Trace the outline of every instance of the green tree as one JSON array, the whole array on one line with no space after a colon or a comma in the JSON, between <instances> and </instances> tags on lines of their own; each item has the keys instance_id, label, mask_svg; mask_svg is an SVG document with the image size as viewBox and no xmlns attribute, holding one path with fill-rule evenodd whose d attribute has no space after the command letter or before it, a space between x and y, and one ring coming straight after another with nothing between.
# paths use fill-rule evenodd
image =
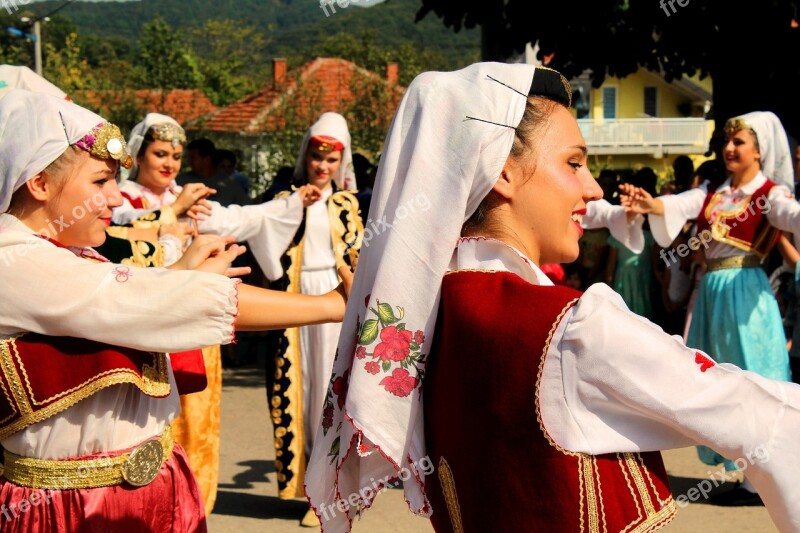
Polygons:
<instances>
[{"instance_id":1,"label":"green tree","mask_svg":"<svg viewBox=\"0 0 800 533\"><path fill-rule=\"evenodd\" d=\"M226 105L257 89L264 80L264 60L261 52L265 44L264 36L255 27L246 25L244 22L232 20L209 20L204 25L189 32L189 41L204 80L202 88L216 105Z\"/></svg>"},{"instance_id":2,"label":"green tree","mask_svg":"<svg viewBox=\"0 0 800 533\"><path fill-rule=\"evenodd\" d=\"M45 77L69 95L75 92L92 86L92 77L86 60L82 58L81 50L77 43L79 37L74 33L66 35L64 45L60 47L50 43L45 43L45 49L47 53L47 61L43 68Z\"/></svg>"},{"instance_id":3,"label":"green tree","mask_svg":"<svg viewBox=\"0 0 800 533\"><path fill-rule=\"evenodd\" d=\"M138 63L142 68L144 78L140 80L143 87L161 89L190 88L196 88L201 85L202 76L196 61L182 36L171 27L161 17L156 17L149 23L144 25L141 36L138 42Z\"/></svg>"},{"instance_id":4,"label":"green tree","mask_svg":"<svg viewBox=\"0 0 800 533\"><path fill-rule=\"evenodd\" d=\"M312 56L321 57L338 57L347 59L366 69L381 74L387 63L399 63L399 81L400 85L406 85L421 72L429 70L439 70L447 68L447 60L440 54L434 51L421 49L411 41L404 42L398 46L388 47L379 42L377 30L367 29L356 33L350 32L342 32L326 37L312 51Z\"/></svg>"},{"instance_id":5,"label":"green tree","mask_svg":"<svg viewBox=\"0 0 800 533\"><path fill-rule=\"evenodd\" d=\"M654 0L599 0L581 4L579 8L568 2L532 2L528 0L423 0L416 20L434 12L446 26L455 29L481 27L483 60L504 60L530 42L539 44L541 57L554 54L550 65L572 78L589 69L595 88L608 76L624 77L642 67L662 73L668 81L687 75L712 75L715 117L718 126L729 117L754 110L770 110L779 115L788 131L798 137L800 132L800 109L788 94L800 81L800 64L790 56L800 48L800 31L792 21L798 17L799 0L765 0L755 5L736 7L723 0L692 1L682 7L676 2L661 2Z\"/></svg>"}]
</instances>

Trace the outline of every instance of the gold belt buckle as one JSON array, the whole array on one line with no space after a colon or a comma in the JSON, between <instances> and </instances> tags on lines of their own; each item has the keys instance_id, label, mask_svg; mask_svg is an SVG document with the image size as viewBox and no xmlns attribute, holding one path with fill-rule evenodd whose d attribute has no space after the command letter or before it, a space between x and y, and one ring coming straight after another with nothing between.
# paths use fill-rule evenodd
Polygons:
<instances>
[{"instance_id":1,"label":"gold belt buckle","mask_svg":"<svg viewBox=\"0 0 800 533\"><path fill-rule=\"evenodd\" d=\"M156 478L161 468L164 457L164 449L160 440L150 440L135 448L130 454L123 465L122 470L122 477L130 484L137 487L141 487L149 484Z\"/></svg>"}]
</instances>

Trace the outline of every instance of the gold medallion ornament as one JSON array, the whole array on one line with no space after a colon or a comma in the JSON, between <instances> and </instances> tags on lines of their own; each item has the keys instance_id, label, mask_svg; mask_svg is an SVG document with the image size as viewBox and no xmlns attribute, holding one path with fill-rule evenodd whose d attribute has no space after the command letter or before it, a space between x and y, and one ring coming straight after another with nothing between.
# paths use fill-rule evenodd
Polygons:
<instances>
[{"instance_id":1,"label":"gold medallion ornament","mask_svg":"<svg viewBox=\"0 0 800 533\"><path fill-rule=\"evenodd\" d=\"M122 474L125 481L134 486L139 487L147 485L153 481L159 473L164 457L164 450L160 440L151 440L137 447L131 452L122 468Z\"/></svg>"}]
</instances>

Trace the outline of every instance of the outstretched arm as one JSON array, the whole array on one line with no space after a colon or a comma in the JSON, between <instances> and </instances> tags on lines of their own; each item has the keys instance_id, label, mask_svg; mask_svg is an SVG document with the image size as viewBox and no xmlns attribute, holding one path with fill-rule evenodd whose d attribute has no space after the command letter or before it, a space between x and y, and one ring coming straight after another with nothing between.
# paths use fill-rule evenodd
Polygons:
<instances>
[{"instance_id":1,"label":"outstretched arm","mask_svg":"<svg viewBox=\"0 0 800 533\"><path fill-rule=\"evenodd\" d=\"M346 281L341 284L334 290L319 296L314 296L264 289L248 285L239 285L239 313L235 326L238 331L247 331L271 329L277 329L329 322L340 322L344 317L347 295L353 276L345 267L338 270Z\"/></svg>"}]
</instances>

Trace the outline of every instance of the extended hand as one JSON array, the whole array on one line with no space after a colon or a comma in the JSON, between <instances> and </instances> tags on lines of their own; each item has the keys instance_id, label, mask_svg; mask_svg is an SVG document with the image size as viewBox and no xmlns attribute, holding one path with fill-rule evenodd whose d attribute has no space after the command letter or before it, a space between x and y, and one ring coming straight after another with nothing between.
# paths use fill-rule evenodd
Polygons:
<instances>
[{"instance_id":1,"label":"extended hand","mask_svg":"<svg viewBox=\"0 0 800 533\"><path fill-rule=\"evenodd\" d=\"M320 199L322 194L319 188L314 185L307 184L301 187L297 191L300 195L303 200L304 207L308 207Z\"/></svg>"},{"instance_id":2,"label":"extended hand","mask_svg":"<svg viewBox=\"0 0 800 533\"><path fill-rule=\"evenodd\" d=\"M211 215L211 205L204 199L218 191L208 187L200 183L190 183L183 187L176 200L172 205L173 210L178 217L186 214L192 218L198 218L198 214Z\"/></svg>"}]
</instances>

